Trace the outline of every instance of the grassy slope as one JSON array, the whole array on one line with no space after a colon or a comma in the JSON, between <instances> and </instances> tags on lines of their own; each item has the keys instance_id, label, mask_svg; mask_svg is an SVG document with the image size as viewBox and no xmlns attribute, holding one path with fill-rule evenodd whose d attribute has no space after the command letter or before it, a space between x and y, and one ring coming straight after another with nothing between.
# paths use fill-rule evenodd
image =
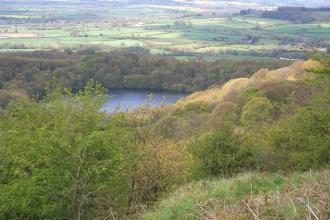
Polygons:
<instances>
[{"instance_id":1,"label":"grassy slope","mask_svg":"<svg viewBox=\"0 0 330 220\"><path fill-rule=\"evenodd\" d=\"M202 219L306 219L309 215L313 216L315 215L320 219L326 219L329 212L329 208L330 176L330 170L316 172L310 172L302 174L294 174L288 177L281 176L276 174L268 175L253 173L246 173L230 179L209 180L192 183L181 188L172 194L166 199L160 202L159 207L154 210L144 214L141 219L149 220Z\"/></svg>"}]
</instances>

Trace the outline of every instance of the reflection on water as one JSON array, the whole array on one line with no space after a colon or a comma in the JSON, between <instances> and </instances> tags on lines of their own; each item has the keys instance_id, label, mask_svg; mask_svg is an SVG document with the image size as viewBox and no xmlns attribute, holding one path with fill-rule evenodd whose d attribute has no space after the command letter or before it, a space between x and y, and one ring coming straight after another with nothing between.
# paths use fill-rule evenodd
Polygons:
<instances>
[{"instance_id":1,"label":"reflection on water","mask_svg":"<svg viewBox=\"0 0 330 220\"><path fill-rule=\"evenodd\" d=\"M109 94L110 98L104 105L101 110L108 112L121 111L121 112L134 109L148 102L150 95L152 95L152 98L149 103L152 107L158 106L163 103L166 104L170 104L174 103L179 99L187 96L187 93L170 92L164 91L137 90L120 89L122 90L111 90Z\"/></svg>"}]
</instances>

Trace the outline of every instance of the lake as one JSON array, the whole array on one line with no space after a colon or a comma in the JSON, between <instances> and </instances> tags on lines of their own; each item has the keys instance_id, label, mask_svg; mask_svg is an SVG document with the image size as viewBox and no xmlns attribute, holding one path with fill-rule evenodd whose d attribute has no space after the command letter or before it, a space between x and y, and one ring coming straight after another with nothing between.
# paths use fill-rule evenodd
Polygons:
<instances>
[{"instance_id":1,"label":"lake","mask_svg":"<svg viewBox=\"0 0 330 220\"><path fill-rule=\"evenodd\" d=\"M111 90L109 94L109 99L104 105L101 110L103 111L110 112L118 111L123 112L129 110L135 109L142 105L147 103L149 99L148 97L152 94L152 98L149 104L152 108L163 104L173 104L178 100L188 95L187 93L173 92L163 91L141 90L137 90L121 89L119 90Z\"/></svg>"}]
</instances>

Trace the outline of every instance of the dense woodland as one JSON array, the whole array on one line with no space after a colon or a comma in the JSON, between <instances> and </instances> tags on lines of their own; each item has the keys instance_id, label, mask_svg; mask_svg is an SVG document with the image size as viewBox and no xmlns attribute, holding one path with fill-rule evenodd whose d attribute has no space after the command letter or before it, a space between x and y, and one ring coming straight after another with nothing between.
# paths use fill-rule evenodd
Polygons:
<instances>
[{"instance_id":1,"label":"dense woodland","mask_svg":"<svg viewBox=\"0 0 330 220\"><path fill-rule=\"evenodd\" d=\"M148 89L178 91L190 92L205 89L214 84L222 83L230 79L249 75L261 68L268 68L273 69L287 65L290 62L284 61L235 61L221 60L212 62L191 60L183 61L163 56L156 56L139 53L113 52L103 53L90 51L74 53L70 51L62 52L46 52L24 53L4 54L0 55L0 107L5 107L11 99L15 99L17 96L42 97L51 83L60 85L76 91L85 87L87 82L91 79L101 83L106 89L121 88Z\"/></svg>"},{"instance_id":2,"label":"dense woodland","mask_svg":"<svg viewBox=\"0 0 330 220\"><path fill-rule=\"evenodd\" d=\"M325 168L329 165L330 145L330 57L322 55L315 55L311 57L319 62L308 69L310 77L306 79L259 84L231 97L228 101L220 103L184 100L174 105L151 109L146 105L132 112L107 114L98 111L104 100L105 88L89 78L98 79L97 76L119 77L123 75L107 75L109 68L118 67L117 73L130 73L124 76L123 86L143 75L168 68L168 73L162 73L161 83L175 77L183 81L188 75L188 80L206 77L211 79L212 83L222 81L241 74L237 67L241 68L247 72L260 63L251 63L247 66L237 65L231 75L221 74L221 64L229 69L233 68L230 62L223 61L208 63L197 61L177 61L162 57L141 56L133 55L92 54L80 59L78 55L60 54L56 53L47 58L55 62L44 62L44 54L40 54L31 59L14 56L1 60L2 72L5 62L15 69L2 82L3 89L10 80L19 81L26 88L38 88L37 82L43 82L51 72L69 89L56 84L49 88L41 100L21 97L9 103L0 119L0 219L143 219L143 210L149 209L169 192L187 182L208 178L228 177L251 170L265 172L278 172L284 175L294 172ZM201 84L197 80L194 85L190 80L190 89L204 88L209 85ZM241 189L253 194L249 183L247 189L241 184L234 189ZM211 72L219 74L219 78L212 79ZM175 76L173 70L182 71L179 76ZM100 70L97 65L102 63L105 69ZM112 81L99 80L103 83ZM77 69L85 70L77 73ZM280 182L281 177L274 180ZM40 83L40 89L45 84Z\"/></svg>"}]
</instances>

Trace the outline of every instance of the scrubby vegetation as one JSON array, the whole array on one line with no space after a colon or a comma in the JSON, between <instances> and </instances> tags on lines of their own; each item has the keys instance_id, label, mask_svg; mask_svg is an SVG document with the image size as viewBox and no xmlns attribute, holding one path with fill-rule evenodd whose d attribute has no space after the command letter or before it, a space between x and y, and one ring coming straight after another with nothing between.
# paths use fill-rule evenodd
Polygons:
<instances>
[{"instance_id":1,"label":"scrubby vegetation","mask_svg":"<svg viewBox=\"0 0 330 220\"><path fill-rule=\"evenodd\" d=\"M329 105L329 57L321 61L324 66L313 69L318 75L312 81L286 81L285 85L264 83L259 85L259 89L252 87L240 94L241 98L236 104L224 102L214 109L218 117L219 123L213 131L199 135L191 141L189 148L198 164L193 169L199 177L211 176L215 177L224 176L229 176L249 170L268 171L278 173L273 175L250 173L240 174L230 179L203 180L189 184L177 190L166 199L162 200L155 209L144 214L140 219L288 219L300 219L304 218L319 219L329 219L329 174L328 170L308 173L287 175L293 171L301 171L313 168L317 170L328 165L330 148L329 135L330 110ZM301 98L301 92L305 93L305 97ZM240 111L236 108L241 108L241 114L235 115ZM301 90L307 87L310 91ZM279 88L282 94L277 93Z\"/></svg>"},{"instance_id":2,"label":"scrubby vegetation","mask_svg":"<svg viewBox=\"0 0 330 220\"><path fill-rule=\"evenodd\" d=\"M155 200L175 184L184 182L188 174L189 156L184 150L182 145L155 135L151 136L150 129L146 126L156 117L153 111L142 107L138 112L122 115L114 115L107 121L104 113L98 112L103 96L102 89L90 82L86 88L77 94L73 94L68 90L56 90L50 94L40 103L24 99L9 106L8 111L0 120L0 219L80 219L111 218L111 216L128 216L136 211L138 206Z\"/></svg>"},{"instance_id":3,"label":"scrubby vegetation","mask_svg":"<svg viewBox=\"0 0 330 220\"><path fill-rule=\"evenodd\" d=\"M330 10L328 0L236 0L232 1L196 0L0 0L0 220L42 219L83 220L101 219L106 220L159 220L286 219L330 220L330 56ZM186 97L171 105L162 104L155 106L151 95L143 106L121 112L126 106L110 112L103 112L116 89L181 93Z\"/></svg>"},{"instance_id":4,"label":"scrubby vegetation","mask_svg":"<svg viewBox=\"0 0 330 220\"><path fill-rule=\"evenodd\" d=\"M22 96L9 103L0 117L0 218L5 219L224 219L300 219L306 217L324 219L329 218L329 173L328 169L330 150L330 60L328 56L317 54L308 62L299 61L288 67L275 70L262 69L248 78L235 79L202 92L197 92L173 105L149 108L147 104L131 112L106 114L99 111L104 97L104 88L94 81L87 80L90 75L84 76L85 87L65 88L54 83L50 85L44 96L33 98ZM86 73L93 73L100 58L107 64L108 54L91 54L79 66L86 69ZM48 71L37 76L48 77ZM13 91L19 92L18 88L12 87ZM171 197L165 195L174 191ZM25 77L31 76L27 70ZM161 198L169 198L157 203ZM26 79L21 82L33 82Z\"/></svg>"}]
</instances>

